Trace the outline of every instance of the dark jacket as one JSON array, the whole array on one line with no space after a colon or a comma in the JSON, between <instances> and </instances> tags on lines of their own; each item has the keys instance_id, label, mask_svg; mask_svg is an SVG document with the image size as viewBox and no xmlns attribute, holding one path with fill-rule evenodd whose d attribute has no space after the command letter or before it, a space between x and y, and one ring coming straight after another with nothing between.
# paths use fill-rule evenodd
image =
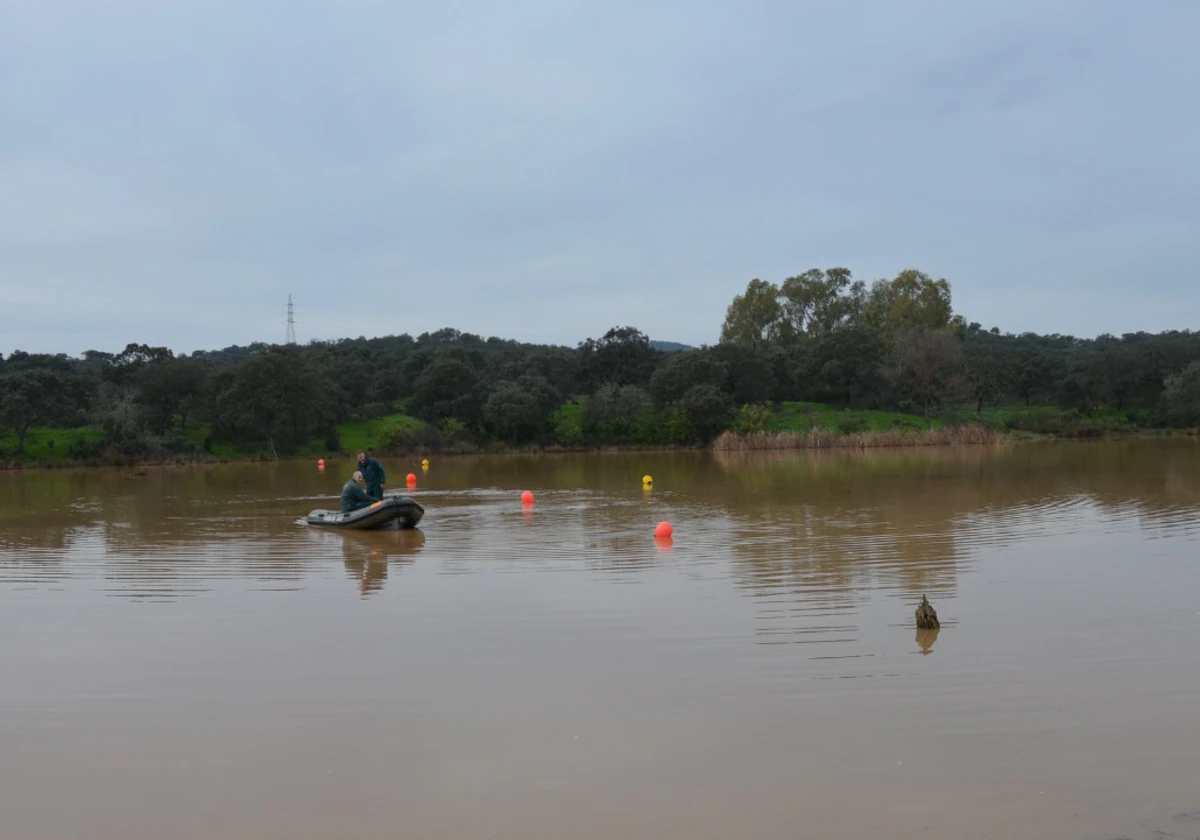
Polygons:
<instances>
[{"instance_id":1,"label":"dark jacket","mask_svg":"<svg viewBox=\"0 0 1200 840\"><path fill-rule=\"evenodd\" d=\"M371 497L351 478L344 486L341 495L341 509L344 514L372 505L376 500Z\"/></svg>"},{"instance_id":2,"label":"dark jacket","mask_svg":"<svg viewBox=\"0 0 1200 840\"><path fill-rule=\"evenodd\" d=\"M386 480L385 471L378 461L369 457L364 462L360 462L358 468L363 474L366 487L368 494L376 499L382 499L382 488Z\"/></svg>"}]
</instances>

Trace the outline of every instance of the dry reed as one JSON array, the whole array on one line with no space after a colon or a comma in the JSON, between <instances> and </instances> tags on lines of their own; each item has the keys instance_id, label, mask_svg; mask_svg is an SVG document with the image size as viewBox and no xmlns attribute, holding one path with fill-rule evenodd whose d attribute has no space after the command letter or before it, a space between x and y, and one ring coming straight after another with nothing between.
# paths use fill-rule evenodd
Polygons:
<instances>
[{"instance_id":1,"label":"dry reed","mask_svg":"<svg viewBox=\"0 0 1200 840\"><path fill-rule=\"evenodd\" d=\"M893 430L860 432L843 434L815 427L808 432L753 432L749 433L723 432L713 443L713 449L721 451L751 451L840 448L856 449L901 447L996 444L1007 439L1004 434L975 425L965 425L960 427L931 429L916 431Z\"/></svg>"}]
</instances>

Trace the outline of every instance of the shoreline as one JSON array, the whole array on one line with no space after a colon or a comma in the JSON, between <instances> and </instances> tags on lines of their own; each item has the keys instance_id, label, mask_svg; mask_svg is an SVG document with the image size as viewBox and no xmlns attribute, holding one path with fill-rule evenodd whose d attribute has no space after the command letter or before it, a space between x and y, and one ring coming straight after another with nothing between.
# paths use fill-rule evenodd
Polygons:
<instances>
[{"instance_id":1,"label":"shoreline","mask_svg":"<svg viewBox=\"0 0 1200 840\"><path fill-rule=\"evenodd\" d=\"M1166 439L1200 440L1200 429L1116 431L1078 436L1000 432L977 426L966 426L956 429L930 429L917 432L899 431L836 433L823 430L748 433L724 432L708 445L654 445L620 444L585 446L453 446L392 451L375 449L375 456L390 458L457 457L480 455L494 456L697 452L702 451L730 453L751 452L918 449L971 446L992 446L1016 443L1043 442L1096 442L1117 440ZM75 460L64 458L50 460L0 461L0 473L64 469L205 466L258 463L263 464L324 459L333 460L351 458L353 451L280 456L274 459L262 453L237 457L213 456L206 453L145 456L117 455Z\"/></svg>"}]
</instances>

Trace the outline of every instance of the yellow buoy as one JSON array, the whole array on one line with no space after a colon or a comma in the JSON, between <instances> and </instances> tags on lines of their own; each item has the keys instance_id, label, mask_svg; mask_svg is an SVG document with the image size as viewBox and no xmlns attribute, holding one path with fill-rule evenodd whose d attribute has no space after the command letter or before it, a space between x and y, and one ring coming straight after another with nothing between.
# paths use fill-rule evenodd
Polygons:
<instances>
[{"instance_id":1,"label":"yellow buoy","mask_svg":"<svg viewBox=\"0 0 1200 840\"><path fill-rule=\"evenodd\" d=\"M430 463L428 459L424 459L421 463L422 468L427 470L429 467Z\"/></svg>"},{"instance_id":2,"label":"yellow buoy","mask_svg":"<svg viewBox=\"0 0 1200 840\"><path fill-rule=\"evenodd\" d=\"M652 485L653 481L652 476L647 474L643 476L642 482L644 486Z\"/></svg>"}]
</instances>

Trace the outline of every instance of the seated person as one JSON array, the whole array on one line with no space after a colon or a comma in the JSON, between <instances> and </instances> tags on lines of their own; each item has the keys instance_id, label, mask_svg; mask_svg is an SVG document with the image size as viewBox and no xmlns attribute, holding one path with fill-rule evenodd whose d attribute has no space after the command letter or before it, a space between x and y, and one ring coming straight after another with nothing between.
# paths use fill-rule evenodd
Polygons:
<instances>
[{"instance_id":1,"label":"seated person","mask_svg":"<svg viewBox=\"0 0 1200 840\"><path fill-rule=\"evenodd\" d=\"M368 495L363 488L364 477L362 471L356 471L351 478L345 483L341 495L341 509L343 513L349 513L369 506L377 500Z\"/></svg>"}]
</instances>

